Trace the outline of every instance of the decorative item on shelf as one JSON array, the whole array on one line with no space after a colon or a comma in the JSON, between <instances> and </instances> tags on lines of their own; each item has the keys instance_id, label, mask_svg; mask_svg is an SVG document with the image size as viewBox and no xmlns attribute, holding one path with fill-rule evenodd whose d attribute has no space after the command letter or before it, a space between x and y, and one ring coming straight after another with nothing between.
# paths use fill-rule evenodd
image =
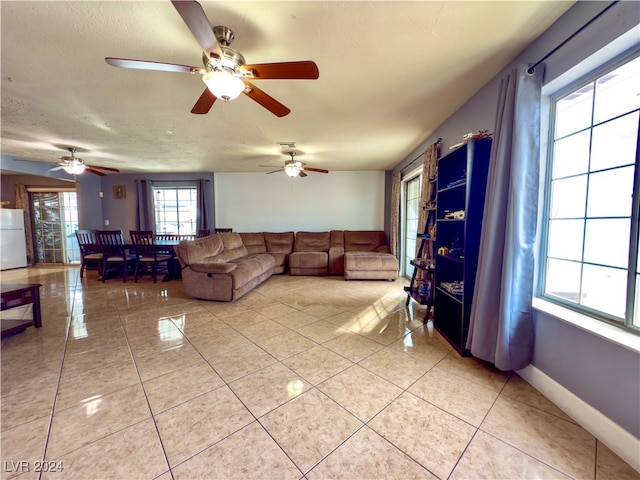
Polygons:
<instances>
[{"instance_id":1,"label":"decorative item on shelf","mask_svg":"<svg viewBox=\"0 0 640 480\"><path fill-rule=\"evenodd\" d=\"M432 239L434 239L436 238L437 228L437 224L436 226L435 222L429 231L429 234Z\"/></svg>"},{"instance_id":2,"label":"decorative item on shelf","mask_svg":"<svg viewBox=\"0 0 640 480\"><path fill-rule=\"evenodd\" d=\"M451 294L456 295L462 295L464 291L464 285L463 281L454 281L450 282L443 282L440 284L441 288Z\"/></svg>"},{"instance_id":3,"label":"decorative item on shelf","mask_svg":"<svg viewBox=\"0 0 640 480\"><path fill-rule=\"evenodd\" d=\"M420 285L418 289L418 293L421 297L425 298L429 298L430 294L431 286L429 282L425 282Z\"/></svg>"},{"instance_id":4,"label":"decorative item on shelf","mask_svg":"<svg viewBox=\"0 0 640 480\"><path fill-rule=\"evenodd\" d=\"M422 268L430 268L434 266L434 262L432 259L422 258L416 258L411 262L415 265L413 266L418 266Z\"/></svg>"},{"instance_id":5,"label":"decorative item on shelf","mask_svg":"<svg viewBox=\"0 0 640 480\"><path fill-rule=\"evenodd\" d=\"M448 148L451 150L457 148L465 144L470 140L492 139L493 133L486 130L483 131L478 131L477 133L473 133L473 132L462 135L462 141L455 144Z\"/></svg>"},{"instance_id":6,"label":"decorative item on shelf","mask_svg":"<svg viewBox=\"0 0 640 480\"><path fill-rule=\"evenodd\" d=\"M463 210L459 210L457 211L452 211L454 212L449 211L445 211L445 219L454 219L461 220L465 218L465 211Z\"/></svg>"},{"instance_id":7,"label":"decorative item on shelf","mask_svg":"<svg viewBox=\"0 0 640 480\"><path fill-rule=\"evenodd\" d=\"M437 252L440 255L447 255L449 252L449 248L445 246L443 246L439 248Z\"/></svg>"}]
</instances>

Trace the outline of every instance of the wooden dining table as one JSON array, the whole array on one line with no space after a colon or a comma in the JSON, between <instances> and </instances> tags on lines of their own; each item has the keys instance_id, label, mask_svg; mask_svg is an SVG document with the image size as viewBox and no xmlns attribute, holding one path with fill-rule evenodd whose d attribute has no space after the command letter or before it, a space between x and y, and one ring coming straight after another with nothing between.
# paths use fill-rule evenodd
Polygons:
<instances>
[{"instance_id":1,"label":"wooden dining table","mask_svg":"<svg viewBox=\"0 0 640 480\"><path fill-rule=\"evenodd\" d=\"M179 262L176 257L174 247L178 245L182 240L195 239L196 235L184 235L160 234L158 238L154 238L153 246L158 253L168 254L172 257L168 263L167 273L162 280L164 282L181 278L181 268ZM135 251L135 246L130 239L125 239L123 245L130 253ZM99 252L101 248L100 244L90 244L86 246L92 251Z\"/></svg>"}]
</instances>

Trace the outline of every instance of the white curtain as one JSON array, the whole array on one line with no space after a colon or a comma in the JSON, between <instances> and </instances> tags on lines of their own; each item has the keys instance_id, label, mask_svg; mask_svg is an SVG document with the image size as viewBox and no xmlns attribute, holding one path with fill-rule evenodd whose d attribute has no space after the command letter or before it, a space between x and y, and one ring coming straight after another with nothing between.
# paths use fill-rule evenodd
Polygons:
<instances>
[{"instance_id":1,"label":"white curtain","mask_svg":"<svg viewBox=\"0 0 640 480\"><path fill-rule=\"evenodd\" d=\"M492 363L498 368L505 371L523 368L530 363L533 349L533 330L531 312L534 272L534 245L536 232L537 204L539 183L540 103L543 70L540 65L532 76L526 75L527 66L519 66L501 80L485 202L479 257L468 337L466 346L474 356Z\"/></svg>"}]
</instances>

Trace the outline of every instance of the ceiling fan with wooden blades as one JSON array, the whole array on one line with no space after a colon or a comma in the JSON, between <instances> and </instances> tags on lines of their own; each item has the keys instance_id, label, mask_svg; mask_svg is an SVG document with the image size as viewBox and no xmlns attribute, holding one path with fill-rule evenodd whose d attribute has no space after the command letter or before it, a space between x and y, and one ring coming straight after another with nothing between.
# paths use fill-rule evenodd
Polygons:
<instances>
[{"instance_id":1,"label":"ceiling fan with wooden blades","mask_svg":"<svg viewBox=\"0 0 640 480\"><path fill-rule=\"evenodd\" d=\"M308 172L329 173L328 170L310 167L307 167L305 163L295 160L296 152L292 151L287 153L290 155L291 159L286 161L284 165L276 170L271 171L265 173L270 174L282 171L284 171L288 176L293 177L299 176L302 177L306 177Z\"/></svg>"},{"instance_id":2,"label":"ceiling fan with wooden blades","mask_svg":"<svg viewBox=\"0 0 640 480\"><path fill-rule=\"evenodd\" d=\"M50 169L50 171L54 171L63 169L67 173L75 175L83 173L85 171L101 176L106 176L105 172L119 172L119 170L114 168L104 167L92 165L87 165L83 159L75 156L76 149L72 147L67 148L71 154L60 157L60 161L56 167Z\"/></svg>"},{"instance_id":3,"label":"ceiling fan with wooden blades","mask_svg":"<svg viewBox=\"0 0 640 480\"><path fill-rule=\"evenodd\" d=\"M229 46L235 36L232 30L225 26L216 26L212 27L201 5L196 1L170 0L202 48L203 67L150 61L108 57L104 59L109 65L125 68L171 72L201 74L207 87L193 106L191 113L198 114L207 114L217 99L228 101L236 98L243 93L278 117L282 117L290 113L290 109L254 85L250 81L266 79L319 79L318 66L312 61L301 61L253 64L247 64L241 53Z\"/></svg>"}]
</instances>

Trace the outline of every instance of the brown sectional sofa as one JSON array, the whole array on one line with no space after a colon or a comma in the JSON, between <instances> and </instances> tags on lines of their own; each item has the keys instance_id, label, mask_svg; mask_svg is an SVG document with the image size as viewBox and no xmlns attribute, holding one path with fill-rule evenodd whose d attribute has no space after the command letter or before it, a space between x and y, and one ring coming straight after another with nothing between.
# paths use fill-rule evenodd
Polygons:
<instances>
[{"instance_id":1,"label":"brown sectional sofa","mask_svg":"<svg viewBox=\"0 0 640 480\"><path fill-rule=\"evenodd\" d=\"M398 273L398 260L390 252L384 231L347 231L333 230L329 232L289 232L224 233L182 242L175 248L177 257L182 267L182 277L185 290L189 295L202 299L222 301L233 301L247 293L272 275L288 272L292 275L344 275L345 279L396 280Z\"/></svg>"}]
</instances>

